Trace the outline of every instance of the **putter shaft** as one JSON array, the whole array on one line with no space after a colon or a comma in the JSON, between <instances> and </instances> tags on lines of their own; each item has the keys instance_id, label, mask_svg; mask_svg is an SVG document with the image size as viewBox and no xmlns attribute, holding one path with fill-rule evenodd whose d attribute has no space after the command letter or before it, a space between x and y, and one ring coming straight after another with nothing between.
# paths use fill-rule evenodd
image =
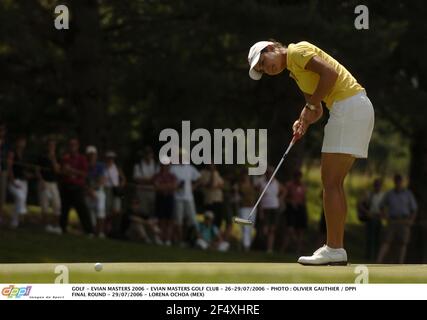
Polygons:
<instances>
[{"instance_id":1,"label":"putter shaft","mask_svg":"<svg viewBox=\"0 0 427 320\"><path fill-rule=\"evenodd\" d=\"M292 147L295 143L297 139L294 136L289 145L287 149L283 155L281 159L269 180L263 190L256 203L252 209L247 219L247 221L251 221L251 225L253 223L252 218L252 217L254 213L264 194L268 188L274 178L282 163ZM241 218L236 218L234 222L239 223L236 220Z\"/></svg>"}]
</instances>

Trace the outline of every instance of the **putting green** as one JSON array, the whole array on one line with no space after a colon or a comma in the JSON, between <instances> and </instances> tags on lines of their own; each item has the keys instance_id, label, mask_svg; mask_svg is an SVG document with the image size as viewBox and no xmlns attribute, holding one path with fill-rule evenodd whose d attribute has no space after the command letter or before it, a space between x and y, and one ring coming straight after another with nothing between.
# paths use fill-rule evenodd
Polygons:
<instances>
[{"instance_id":1,"label":"putting green","mask_svg":"<svg viewBox=\"0 0 427 320\"><path fill-rule=\"evenodd\" d=\"M351 265L343 267L326 266L322 267L309 267L296 264L274 263L103 263L102 271L96 271L93 263L48 264L43 263L39 264L0 264L0 283L54 283L58 276L64 276L64 270L68 270L69 283L354 283L356 278L367 271L370 283L427 283L427 265L366 265L366 267L359 265ZM66 268L57 266L66 266Z\"/></svg>"}]
</instances>

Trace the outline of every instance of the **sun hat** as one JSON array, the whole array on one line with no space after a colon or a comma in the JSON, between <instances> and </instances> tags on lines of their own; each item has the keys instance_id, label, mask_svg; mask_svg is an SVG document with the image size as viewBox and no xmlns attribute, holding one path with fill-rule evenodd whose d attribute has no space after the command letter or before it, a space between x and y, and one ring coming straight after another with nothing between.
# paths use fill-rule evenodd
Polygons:
<instances>
[{"instance_id":1,"label":"sun hat","mask_svg":"<svg viewBox=\"0 0 427 320\"><path fill-rule=\"evenodd\" d=\"M252 46L249 51L248 57L248 61L250 66L249 75L251 79L256 80L260 80L262 76L263 73L261 72L256 71L254 68L258 62L261 55L261 51L267 47L269 45L273 45L274 43L270 41L259 41Z\"/></svg>"},{"instance_id":2,"label":"sun hat","mask_svg":"<svg viewBox=\"0 0 427 320\"><path fill-rule=\"evenodd\" d=\"M95 146L89 145L91 146L87 146L86 150L86 154L97 154L97 148Z\"/></svg>"}]
</instances>

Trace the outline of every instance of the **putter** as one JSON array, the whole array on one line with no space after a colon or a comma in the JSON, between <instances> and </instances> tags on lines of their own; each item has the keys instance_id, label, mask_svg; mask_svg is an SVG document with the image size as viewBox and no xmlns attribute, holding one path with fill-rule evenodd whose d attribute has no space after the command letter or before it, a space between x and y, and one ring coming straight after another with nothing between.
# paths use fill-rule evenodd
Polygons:
<instances>
[{"instance_id":1,"label":"putter","mask_svg":"<svg viewBox=\"0 0 427 320\"><path fill-rule=\"evenodd\" d=\"M233 218L234 223L244 225L253 225L254 221L254 213L265 192L274 178L276 174L288 153L298 139L294 136L289 145L273 173L265 187L251 211L247 218L247 219L236 217Z\"/></svg>"}]
</instances>

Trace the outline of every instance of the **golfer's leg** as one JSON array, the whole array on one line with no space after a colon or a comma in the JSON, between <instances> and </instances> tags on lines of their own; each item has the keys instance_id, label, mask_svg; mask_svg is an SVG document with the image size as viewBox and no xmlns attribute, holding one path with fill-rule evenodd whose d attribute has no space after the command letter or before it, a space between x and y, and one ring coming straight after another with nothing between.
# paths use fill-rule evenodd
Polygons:
<instances>
[{"instance_id":1,"label":"golfer's leg","mask_svg":"<svg viewBox=\"0 0 427 320\"><path fill-rule=\"evenodd\" d=\"M351 155L331 153L322 153L321 169L323 188L323 197L324 207L327 229L327 245L315 251L312 256L303 256L298 259L298 262L304 265L347 265L347 253L343 247L344 231L344 227L347 210L343 184L345 177L354 162L354 158Z\"/></svg>"},{"instance_id":2,"label":"golfer's leg","mask_svg":"<svg viewBox=\"0 0 427 320\"><path fill-rule=\"evenodd\" d=\"M346 197L345 196L343 183L346 176L353 164L355 159L353 156L345 154L329 153L322 153L321 166L321 170L323 189L323 200L327 229L327 245L331 248L343 248L344 232L344 228L347 211Z\"/></svg>"}]
</instances>

